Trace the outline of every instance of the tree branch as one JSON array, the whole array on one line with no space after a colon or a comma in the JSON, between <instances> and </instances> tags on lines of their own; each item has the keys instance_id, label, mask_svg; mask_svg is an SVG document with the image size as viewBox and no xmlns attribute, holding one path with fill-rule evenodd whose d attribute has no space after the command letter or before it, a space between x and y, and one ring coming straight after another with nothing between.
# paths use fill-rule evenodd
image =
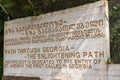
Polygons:
<instances>
[{"instance_id":1,"label":"tree branch","mask_svg":"<svg viewBox=\"0 0 120 80\"><path fill-rule=\"evenodd\" d=\"M10 19L9 15L7 11L0 2L0 6L6 14L7 16L8 14L7 20L11 20Z\"/></svg>"},{"instance_id":2,"label":"tree branch","mask_svg":"<svg viewBox=\"0 0 120 80\"><path fill-rule=\"evenodd\" d=\"M8 15L8 13L6 9L5 9L1 3L0 2L0 6L7 15Z\"/></svg>"},{"instance_id":3,"label":"tree branch","mask_svg":"<svg viewBox=\"0 0 120 80\"><path fill-rule=\"evenodd\" d=\"M31 4L34 9L34 6L31 0L28 0L29 4Z\"/></svg>"}]
</instances>

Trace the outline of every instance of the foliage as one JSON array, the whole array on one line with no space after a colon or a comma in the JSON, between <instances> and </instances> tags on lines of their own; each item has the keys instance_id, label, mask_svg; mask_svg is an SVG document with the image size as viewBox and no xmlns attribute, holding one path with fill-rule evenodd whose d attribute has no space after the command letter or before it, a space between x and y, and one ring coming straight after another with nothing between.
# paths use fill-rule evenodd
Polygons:
<instances>
[{"instance_id":1,"label":"foliage","mask_svg":"<svg viewBox=\"0 0 120 80\"><path fill-rule=\"evenodd\" d=\"M110 23L110 46L111 58L114 63L120 63L120 1L118 0L113 0L109 1L109 9Z\"/></svg>"},{"instance_id":2,"label":"foliage","mask_svg":"<svg viewBox=\"0 0 120 80\"><path fill-rule=\"evenodd\" d=\"M4 21L7 20L7 15L5 15L5 14L1 8L0 9L0 80L2 78L3 68L3 37L4 33L3 35L4 28L3 30L4 26L3 28L4 24Z\"/></svg>"},{"instance_id":3,"label":"foliage","mask_svg":"<svg viewBox=\"0 0 120 80\"><path fill-rule=\"evenodd\" d=\"M1 2L5 8L10 8L14 7L14 5L15 3L10 0L0 0L0 4Z\"/></svg>"},{"instance_id":4,"label":"foliage","mask_svg":"<svg viewBox=\"0 0 120 80\"><path fill-rule=\"evenodd\" d=\"M111 36L110 34L111 40L110 39L111 46L111 58L112 58L114 63L120 63L120 20L118 20L116 24L115 23L114 28L111 29Z\"/></svg>"}]
</instances>

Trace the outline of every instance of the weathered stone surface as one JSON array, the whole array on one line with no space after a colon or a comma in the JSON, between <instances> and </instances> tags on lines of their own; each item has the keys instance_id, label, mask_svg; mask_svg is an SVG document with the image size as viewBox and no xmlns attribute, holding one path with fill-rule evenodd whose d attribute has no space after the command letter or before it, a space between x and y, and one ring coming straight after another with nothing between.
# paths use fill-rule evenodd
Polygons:
<instances>
[{"instance_id":1,"label":"weathered stone surface","mask_svg":"<svg viewBox=\"0 0 120 80\"><path fill-rule=\"evenodd\" d=\"M107 80L120 80L120 64L110 64L108 67L108 77L109 79Z\"/></svg>"},{"instance_id":2,"label":"weathered stone surface","mask_svg":"<svg viewBox=\"0 0 120 80\"><path fill-rule=\"evenodd\" d=\"M38 77L29 77L17 76L3 76L2 80L42 80Z\"/></svg>"},{"instance_id":3,"label":"weathered stone surface","mask_svg":"<svg viewBox=\"0 0 120 80\"><path fill-rule=\"evenodd\" d=\"M108 11L107 2L105 6L102 0L97 2L81 6L76 7L71 9L68 9L51 13L45 14L38 16L23 18L5 22L4 33L4 75L21 76L31 76L39 77L43 80L107 80L107 66L106 62L109 57L109 34L108 15ZM23 78L17 77L13 77L13 79L23 79Z\"/></svg>"}]
</instances>

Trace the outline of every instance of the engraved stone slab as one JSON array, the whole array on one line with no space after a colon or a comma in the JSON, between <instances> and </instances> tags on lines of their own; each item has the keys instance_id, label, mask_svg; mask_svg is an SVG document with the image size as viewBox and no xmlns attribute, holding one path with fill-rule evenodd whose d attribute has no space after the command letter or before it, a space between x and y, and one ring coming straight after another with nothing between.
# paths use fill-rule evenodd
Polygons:
<instances>
[{"instance_id":1,"label":"engraved stone slab","mask_svg":"<svg viewBox=\"0 0 120 80\"><path fill-rule=\"evenodd\" d=\"M97 2L80 6L73 8L55 12L51 13L43 14L44 15L30 17L8 21L5 22L4 33L5 34L4 39L4 76L29 76L40 77L41 80L107 80L107 66L106 62L109 57L109 34L108 15L108 11L107 2L105 6L103 0Z\"/></svg>"}]
</instances>

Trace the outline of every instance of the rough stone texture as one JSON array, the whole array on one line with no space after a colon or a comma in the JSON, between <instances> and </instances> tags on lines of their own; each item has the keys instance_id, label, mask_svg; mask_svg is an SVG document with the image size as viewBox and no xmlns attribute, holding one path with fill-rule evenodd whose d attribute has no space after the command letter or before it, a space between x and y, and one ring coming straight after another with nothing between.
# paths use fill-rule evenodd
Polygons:
<instances>
[{"instance_id":1,"label":"rough stone texture","mask_svg":"<svg viewBox=\"0 0 120 80\"><path fill-rule=\"evenodd\" d=\"M120 64L111 64L109 65L108 66L108 73L107 76L108 74L108 79L106 80L120 80ZM3 79L1 80L42 80L38 77L29 77L15 76L3 76ZM89 80L91 78L90 75L86 75L87 78L87 76L90 77ZM55 80L62 80L60 79L52 79ZM96 76L95 74L94 77ZM73 75L75 75L74 73ZM100 76L100 75L99 74L99 76ZM100 80L101 80L101 79L100 78ZM102 78L102 80L103 80L103 79Z\"/></svg>"},{"instance_id":2,"label":"rough stone texture","mask_svg":"<svg viewBox=\"0 0 120 80\"><path fill-rule=\"evenodd\" d=\"M107 66L106 62L109 57L109 31L107 6L105 6L103 2L99 1L94 3L81 6L74 8L56 12L45 14L39 16L31 17L9 21L5 22L4 33L5 31L4 42L4 75L10 75L6 77L3 77L3 80L36 80L40 78L30 78L26 76L28 76L40 77L41 80L108 80L107 73ZM25 77L11 77L13 76L25 76Z\"/></svg>"},{"instance_id":3,"label":"rough stone texture","mask_svg":"<svg viewBox=\"0 0 120 80\"><path fill-rule=\"evenodd\" d=\"M16 76L3 76L3 79L1 80L42 80L40 78L36 77L28 77Z\"/></svg>"},{"instance_id":4,"label":"rough stone texture","mask_svg":"<svg viewBox=\"0 0 120 80\"><path fill-rule=\"evenodd\" d=\"M108 74L109 80L120 80L120 64L110 64L108 67Z\"/></svg>"}]
</instances>

